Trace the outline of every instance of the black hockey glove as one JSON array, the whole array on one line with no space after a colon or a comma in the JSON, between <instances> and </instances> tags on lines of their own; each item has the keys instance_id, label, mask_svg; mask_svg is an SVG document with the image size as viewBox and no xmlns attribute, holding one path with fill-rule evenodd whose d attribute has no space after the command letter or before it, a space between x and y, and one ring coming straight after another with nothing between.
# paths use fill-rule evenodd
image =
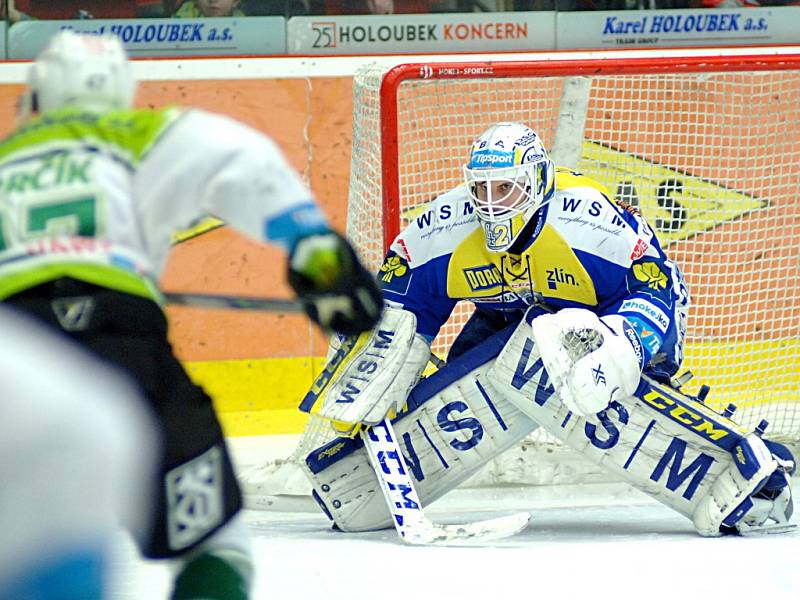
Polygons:
<instances>
[{"instance_id":1,"label":"black hockey glove","mask_svg":"<svg viewBox=\"0 0 800 600\"><path fill-rule=\"evenodd\" d=\"M373 328L381 317L383 305L382 294L374 277L363 267L349 242L336 232L311 235L297 241L289 256L288 281L297 294L308 316L324 330L347 335L358 334Z\"/></svg>"}]
</instances>

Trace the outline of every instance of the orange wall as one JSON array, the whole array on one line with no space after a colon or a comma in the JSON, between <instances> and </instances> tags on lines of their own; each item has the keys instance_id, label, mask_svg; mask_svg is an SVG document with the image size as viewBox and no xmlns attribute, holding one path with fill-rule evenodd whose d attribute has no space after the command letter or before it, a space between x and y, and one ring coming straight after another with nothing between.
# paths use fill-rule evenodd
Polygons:
<instances>
[{"instance_id":1,"label":"orange wall","mask_svg":"<svg viewBox=\"0 0 800 600\"><path fill-rule=\"evenodd\" d=\"M227 114L260 130L272 137L284 151L293 166L310 177L312 190L334 226L343 231L346 219L346 198L351 145L352 81L350 77L330 78L261 80L209 81L162 81L141 83L137 104L142 107L159 107L171 104L196 107ZM182 360L195 361L323 355L325 351L321 336L301 316L226 310L216 311L171 307L172 337L177 353ZM214 292L245 295L288 296L290 292L284 281L285 259L279 250L262 248L225 227L178 245L172 253L162 280L163 288L170 290ZM16 99L23 89L22 85L1 85L0 93L0 137L13 129ZM308 128L308 142L303 131Z\"/></svg>"},{"instance_id":2,"label":"orange wall","mask_svg":"<svg viewBox=\"0 0 800 600\"><path fill-rule=\"evenodd\" d=\"M140 106L155 107L171 104L187 105L228 114L270 135L286 153L293 166L310 177L311 187L334 226L343 231L346 219L346 195L351 147L352 79L348 78L315 78L311 83L299 79L266 80L144 82L138 100ZM179 357L189 361L322 355L325 347L321 338L301 316L240 311L212 311L173 307L169 311L172 323L172 337ZM225 227L179 245L172 252L162 282L165 289L273 296L291 293L284 281L285 259L279 250L261 247ZM308 127L308 142L303 133Z\"/></svg>"}]
</instances>

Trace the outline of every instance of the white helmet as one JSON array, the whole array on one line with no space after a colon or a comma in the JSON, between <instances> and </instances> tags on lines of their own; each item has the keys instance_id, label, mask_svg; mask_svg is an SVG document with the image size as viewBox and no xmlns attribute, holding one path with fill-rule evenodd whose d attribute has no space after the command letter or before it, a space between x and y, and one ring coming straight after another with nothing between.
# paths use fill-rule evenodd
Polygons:
<instances>
[{"instance_id":1,"label":"white helmet","mask_svg":"<svg viewBox=\"0 0 800 600\"><path fill-rule=\"evenodd\" d=\"M500 252L507 250L517 239L536 211L549 201L554 192L555 169L540 139L534 131L521 123L501 122L489 128L473 143L468 163L464 168L465 182L470 199L483 226L487 249Z\"/></svg>"},{"instance_id":2,"label":"white helmet","mask_svg":"<svg viewBox=\"0 0 800 600\"><path fill-rule=\"evenodd\" d=\"M55 34L30 69L28 77L29 90L23 98L21 109L23 115L71 106L93 111L104 111L116 109L126 109L132 107L136 84L131 64L118 37L111 35L98 35L80 34L67 30Z\"/></svg>"}]
</instances>

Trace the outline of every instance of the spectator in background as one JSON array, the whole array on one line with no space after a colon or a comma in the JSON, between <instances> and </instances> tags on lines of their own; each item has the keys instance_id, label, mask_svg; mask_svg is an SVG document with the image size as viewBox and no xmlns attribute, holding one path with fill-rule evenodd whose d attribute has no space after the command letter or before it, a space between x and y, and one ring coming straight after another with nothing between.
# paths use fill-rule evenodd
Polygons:
<instances>
[{"instance_id":1,"label":"spectator in background","mask_svg":"<svg viewBox=\"0 0 800 600\"><path fill-rule=\"evenodd\" d=\"M162 0L87 0L9 0L9 15L12 22L16 22L11 8L20 13L21 18L52 19L105 18L121 18L160 17L166 15Z\"/></svg>"},{"instance_id":2,"label":"spectator in background","mask_svg":"<svg viewBox=\"0 0 800 600\"><path fill-rule=\"evenodd\" d=\"M287 18L294 16L300 16L309 14L308 0L241 0L241 10L248 16L283 16Z\"/></svg>"},{"instance_id":3,"label":"spectator in background","mask_svg":"<svg viewBox=\"0 0 800 600\"><path fill-rule=\"evenodd\" d=\"M246 15L239 7L239 0L185 0L173 15L173 17L186 18L209 17L241 17Z\"/></svg>"},{"instance_id":4,"label":"spectator in background","mask_svg":"<svg viewBox=\"0 0 800 600\"><path fill-rule=\"evenodd\" d=\"M14 0L7 0L7 2L0 2L0 18L9 20L8 21L13 24L23 20L32 20L31 16L21 11L16 9L15 2Z\"/></svg>"},{"instance_id":5,"label":"spectator in background","mask_svg":"<svg viewBox=\"0 0 800 600\"><path fill-rule=\"evenodd\" d=\"M368 13L373 14L391 14L395 12L394 7L394 0L366 0L366 5Z\"/></svg>"},{"instance_id":6,"label":"spectator in background","mask_svg":"<svg viewBox=\"0 0 800 600\"><path fill-rule=\"evenodd\" d=\"M310 14L345 15L388 14L402 14L427 13L432 12L432 6L439 4L428 0L310 0Z\"/></svg>"}]
</instances>

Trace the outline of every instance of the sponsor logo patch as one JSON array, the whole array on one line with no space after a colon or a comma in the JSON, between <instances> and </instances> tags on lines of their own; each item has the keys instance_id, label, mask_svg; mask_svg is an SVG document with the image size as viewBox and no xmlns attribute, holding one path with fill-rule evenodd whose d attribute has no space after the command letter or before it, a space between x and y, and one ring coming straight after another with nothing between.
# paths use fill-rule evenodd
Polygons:
<instances>
[{"instance_id":1,"label":"sponsor logo patch","mask_svg":"<svg viewBox=\"0 0 800 600\"><path fill-rule=\"evenodd\" d=\"M633 265L633 273L637 280L645 282L649 288L657 291L666 288L668 278L655 262L647 262Z\"/></svg>"},{"instance_id":2,"label":"sponsor logo patch","mask_svg":"<svg viewBox=\"0 0 800 600\"><path fill-rule=\"evenodd\" d=\"M502 275L495 265L486 265L482 266L462 269L468 285L472 291L480 291L494 288L502 284Z\"/></svg>"},{"instance_id":3,"label":"sponsor logo patch","mask_svg":"<svg viewBox=\"0 0 800 600\"><path fill-rule=\"evenodd\" d=\"M556 290L559 284L570 285L570 286L579 287L579 285L574 275L567 272L563 269L556 267L546 271L547 279L547 287L552 290Z\"/></svg>"},{"instance_id":4,"label":"sponsor logo patch","mask_svg":"<svg viewBox=\"0 0 800 600\"><path fill-rule=\"evenodd\" d=\"M411 270L406 260L397 254L390 253L386 258L383 264L380 268L378 277L381 282L384 289L401 294L407 293L411 278Z\"/></svg>"},{"instance_id":5,"label":"sponsor logo patch","mask_svg":"<svg viewBox=\"0 0 800 600\"><path fill-rule=\"evenodd\" d=\"M637 242L630 256L630 259L635 261L642 257L646 252L649 247L649 243L640 238Z\"/></svg>"},{"instance_id":6,"label":"sponsor logo patch","mask_svg":"<svg viewBox=\"0 0 800 600\"><path fill-rule=\"evenodd\" d=\"M222 453L219 447L214 446L200 456L169 471L166 475L167 525L168 544L171 550L180 550L189 546L200 539L221 524L224 516L223 484L222 475Z\"/></svg>"},{"instance_id":7,"label":"sponsor logo patch","mask_svg":"<svg viewBox=\"0 0 800 600\"><path fill-rule=\"evenodd\" d=\"M605 386L607 382L605 375L602 370L602 365L598 365L597 367L592 369L593 378L594 378L595 385L601 385Z\"/></svg>"},{"instance_id":8,"label":"sponsor logo patch","mask_svg":"<svg viewBox=\"0 0 800 600\"><path fill-rule=\"evenodd\" d=\"M624 334L632 346L636 355L639 365L640 371L644 366L644 354L641 342L633 326L626 320L623 323L623 330Z\"/></svg>"},{"instance_id":9,"label":"sponsor logo patch","mask_svg":"<svg viewBox=\"0 0 800 600\"><path fill-rule=\"evenodd\" d=\"M666 333L670 323L666 313L656 306L651 303L641 299L628 299L623 302L619 310L637 313L645 316L654 323L660 329L662 333Z\"/></svg>"},{"instance_id":10,"label":"sponsor logo patch","mask_svg":"<svg viewBox=\"0 0 800 600\"><path fill-rule=\"evenodd\" d=\"M95 299L90 296L73 296L75 297L58 298L51 301L51 307L61 326L66 331L82 331L86 330L91 322L94 312L96 304Z\"/></svg>"},{"instance_id":11,"label":"sponsor logo patch","mask_svg":"<svg viewBox=\"0 0 800 600\"><path fill-rule=\"evenodd\" d=\"M710 420L698 411L693 410L691 406L686 404L677 397L672 397L655 389L653 389L642 396L643 400L663 414L683 427L694 431L710 442L715 443L732 433L720 423Z\"/></svg>"},{"instance_id":12,"label":"sponsor logo patch","mask_svg":"<svg viewBox=\"0 0 800 600\"><path fill-rule=\"evenodd\" d=\"M482 150L474 154L470 163L470 168L490 166L500 167L513 166L514 162L514 154L507 152L501 152L490 150Z\"/></svg>"},{"instance_id":13,"label":"sponsor logo patch","mask_svg":"<svg viewBox=\"0 0 800 600\"><path fill-rule=\"evenodd\" d=\"M626 316L626 319L629 320L640 340L651 356L655 354L660 348L663 343L663 338L646 323L640 319L635 317Z\"/></svg>"},{"instance_id":14,"label":"sponsor logo patch","mask_svg":"<svg viewBox=\"0 0 800 600\"><path fill-rule=\"evenodd\" d=\"M398 238L397 242L401 249L403 256L404 257L406 261L410 261L411 259L410 253L407 246L405 242L402 238Z\"/></svg>"}]
</instances>

